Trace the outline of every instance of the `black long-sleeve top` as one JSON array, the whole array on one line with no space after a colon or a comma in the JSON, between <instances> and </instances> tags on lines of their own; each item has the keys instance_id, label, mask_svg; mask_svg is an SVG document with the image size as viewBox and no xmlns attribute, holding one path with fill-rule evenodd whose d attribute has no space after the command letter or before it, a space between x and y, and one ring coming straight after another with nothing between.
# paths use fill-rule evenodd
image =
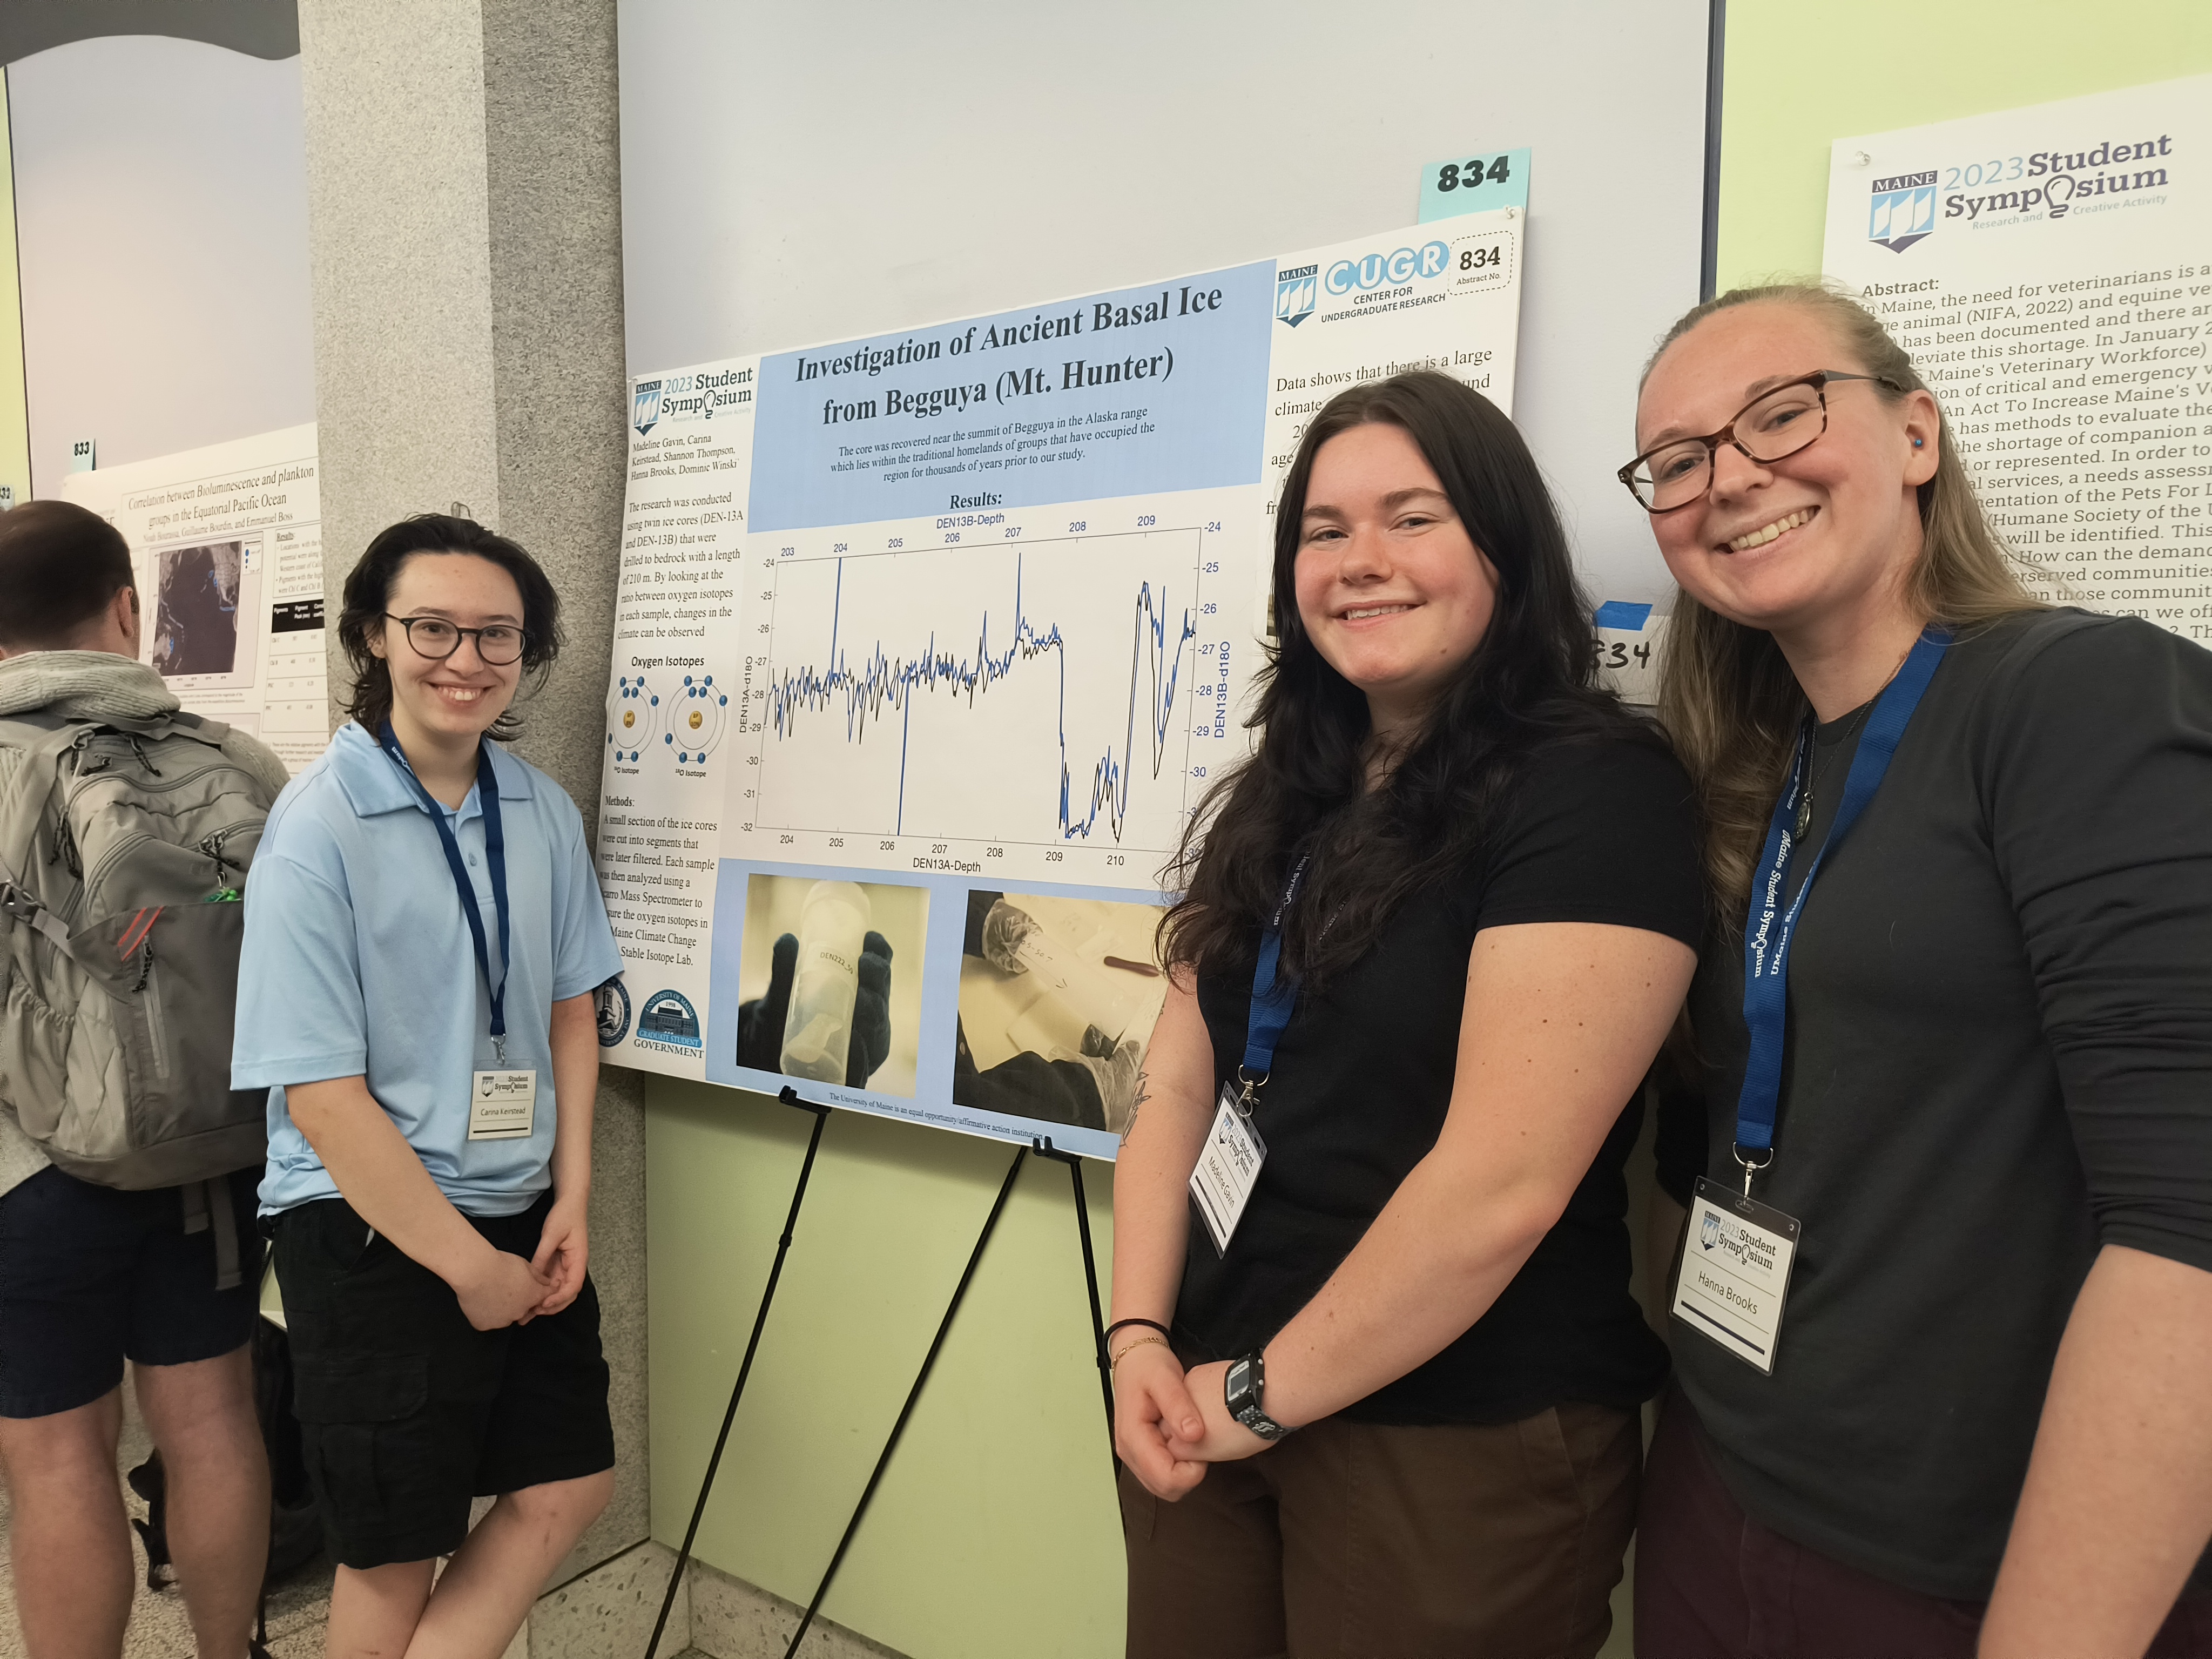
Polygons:
<instances>
[{"instance_id":1,"label":"black long-sleeve top","mask_svg":"<svg viewBox=\"0 0 2212 1659\"><path fill-rule=\"evenodd\" d=\"M2142 622L2062 611L2021 615L1962 636L1937 671L1876 797L1821 869L1802 915L1790 967L1788 1035L1775 1156L1755 1194L1803 1224L1771 1377L1675 1324L1677 1373L1718 1452L1724 1479L1753 1516L1809 1547L1926 1594L1986 1597L2003 1552L2062 1332L2088 1268L2102 1245L2124 1245L2212 1272L2212 653ZM1662 1106L1662 1182L1680 1199L1699 1170L1735 1186L1731 1146L1746 1049L1740 936L1708 948L1691 999L1703 1075ZM1844 718L1820 729L1821 778L1808 848L1824 837L1863 722Z\"/></svg>"}]
</instances>

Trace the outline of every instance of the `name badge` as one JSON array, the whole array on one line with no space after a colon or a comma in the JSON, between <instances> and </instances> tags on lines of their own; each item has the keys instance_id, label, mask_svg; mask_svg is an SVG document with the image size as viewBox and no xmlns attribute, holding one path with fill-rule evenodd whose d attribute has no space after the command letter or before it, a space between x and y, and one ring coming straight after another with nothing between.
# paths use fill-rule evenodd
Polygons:
<instances>
[{"instance_id":1,"label":"name badge","mask_svg":"<svg viewBox=\"0 0 2212 1659\"><path fill-rule=\"evenodd\" d=\"M1232 1079L1222 1087L1215 1119L1189 1179L1190 1194L1212 1238L1218 1255L1224 1255L1252 1193L1267 1154L1263 1142L1240 1107L1241 1086Z\"/></svg>"},{"instance_id":2,"label":"name badge","mask_svg":"<svg viewBox=\"0 0 2212 1659\"><path fill-rule=\"evenodd\" d=\"M1674 1317L1765 1375L1771 1375L1792 1263L1801 1230L1799 1220L1707 1178L1696 1182L1671 1310Z\"/></svg>"},{"instance_id":3,"label":"name badge","mask_svg":"<svg viewBox=\"0 0 2212 1659\"><path fill-rule=\"evenodd\" d=\"M537 1075L534 1069L478 1070L472 1076L469 1140L526 1139L533 1132Z\"/></svg>"}]
</instances>

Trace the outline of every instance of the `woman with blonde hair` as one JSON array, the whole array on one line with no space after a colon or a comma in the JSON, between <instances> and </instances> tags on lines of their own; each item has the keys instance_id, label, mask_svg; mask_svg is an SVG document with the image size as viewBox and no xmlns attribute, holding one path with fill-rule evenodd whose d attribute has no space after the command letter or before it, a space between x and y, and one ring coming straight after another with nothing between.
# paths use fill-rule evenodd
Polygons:
<instances>
[{"instance_id":1,"label":"woman with blonde hair","mask_svg":"<svg viewBox=\"0 0 2212 1659\"><path fill-rule=\"evenodd\" d=\"M1700 793L1715 917L1690 1003L1694 1052L1662 1182L1692 1216L1669 1297L1677 1378L1647 1465L1637 1559L1637 1648L1644 1656L2212 1654L2212 1577L2201 1559L2212 1530L2212 655L2145 622L2039 605L2023 590L1978 503L1938 402L1879 323L1856 302L1814 286L1730 292L1685 316L1648 367L1638 404L1637 459L1622 469L1680 585L1661 709Z\"/></svg>"}]
</instances>

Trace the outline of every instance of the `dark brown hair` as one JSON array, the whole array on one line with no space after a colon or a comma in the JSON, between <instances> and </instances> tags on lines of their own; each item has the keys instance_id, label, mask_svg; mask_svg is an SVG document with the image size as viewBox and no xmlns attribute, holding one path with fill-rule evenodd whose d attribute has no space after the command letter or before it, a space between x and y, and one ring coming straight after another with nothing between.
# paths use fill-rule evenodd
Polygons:
<instances>
[{"instance_id":1,"label":"dark brown hair","mask_svg":"<svg viewBox=\"0 0 2212 1659\"><path fill-rule=\"evenodd\" d=\"M520 659L526 678L540 682L561 647L558 596L541 568L521 546L468 519L431 513L406 519L386 528L374 539L345 580L338 629L339 641L356 673L346 712L373 733L378 732L391 713L392 690L389 665L369 648L371 636L382 635L392 585L406 560L417 554L477 556L500 566L514 578L523 601L524 650ZM520 720L512 703L489 728L489 736L506 741L520 731Z\"/></svg>"},{"instance_id":2,"label":"dark brown hair","mask_svg":"<svg viewBox=\"0 0 2212 1659\"><path fill-rule=\"evenodd\" d=\"M1258 926L1274 911L1295 858L1309 858L1300 898L1284 924L1285 961L1313 987L1359 960L1408 898L1463 868L1490 835L1527 753L1542 743L1613 734L1663 741L1596 684L1589 605L1577 584L1558 512L1534 460L1511 421L1480 394L1441 372L1415 371L1345 391L1329 401L1306 430L1286 477L1274 523L1273 601L1277 639L1259 676L1255 752L1207 792L1162 884L1187 890L1162 921L1162 961L1211 973L1251 962ZM1435 472L1470 539L1498 574L1492 617L1479 645L1382 782L1367 787L1370 715L1364 696L1323 659L1297 614L1294 572L1315 453L1340 433L1372 422L1407 431Z\"/></svg>"},{"instance_id":3,"label":"dark brown hair","mask_svg":"<svg viewBox=\"0 0 2212 1659\"><path fill-rule=\"evenodd\" d=\"M103 610L119 590L137 587L129 550L124 537L106 520L80 506L59 500L38 500L0 514L0 646L11 650L58 648Z\"/></svg>"}]
</instances>

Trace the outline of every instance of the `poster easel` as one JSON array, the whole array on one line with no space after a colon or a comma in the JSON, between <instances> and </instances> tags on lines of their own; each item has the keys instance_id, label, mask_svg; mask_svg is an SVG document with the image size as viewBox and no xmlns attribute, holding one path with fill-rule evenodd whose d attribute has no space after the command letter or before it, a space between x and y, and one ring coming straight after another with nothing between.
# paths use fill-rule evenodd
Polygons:
<instances>
[{"instance_id":1,"label":"poster easel","mask_svg":"<svg viewBox=\"0 0 2212 1659\"><path fill-rule=\"evenodd\" d=\"M1100 1295L1080 1156L1060 1150L1045 1136L1017 1149L923 1360L835 1551L786 1650L786 1659L793 1659L841 1568L931 1375L1025 1162L1032 1154L1067 1166L1071 1176L1077 1228L1084 1264L1094 1352L1112 1457L1112 1393ZM804 1099L787 1084L776 1097L784 1105L811 1113L815 1120L753 1326L644 1658L654 1659L678 1592L788 1255L826 1125L836 1108Z\"/></svg>"}]
</instances>

